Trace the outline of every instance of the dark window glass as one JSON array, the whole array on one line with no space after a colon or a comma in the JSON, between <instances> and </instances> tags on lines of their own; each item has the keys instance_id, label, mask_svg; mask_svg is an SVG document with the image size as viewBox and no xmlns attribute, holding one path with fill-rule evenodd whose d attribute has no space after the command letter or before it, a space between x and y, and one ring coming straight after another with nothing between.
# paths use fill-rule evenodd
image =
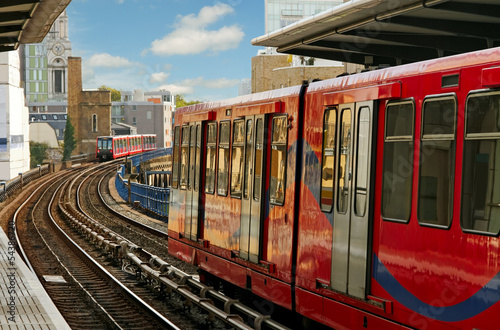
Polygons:
<instances>
[{"instance_id":1,"label":"dark window glass","mask_svg":"<svg viewBox=\"0 0 500 330\"><path fill-rule=\"evenodd\" d=\"M103 149L103 141L102 139L98 139L97 142L97 149L99 150Z\"/></svg>"},{"instance_id":2,"label":"dark window glass","mask_svg":"<svg viewBox=\"0 0 500 330\"><path fill-rule=\"evenodd\" d=\"M208 130L207 135L207 152L206 156L205 191L207 193L213 194L215 190L215 163L216 157L217 127L217 123L209 123L207 126Z\"/></svg>"},{"instance_id":3,"label":"dark window glass","mask_svg":"<svg viewBox=\"0 0 500 330\"><path fill-rule=\"evenodd\" d=\"M231 179L231 197L241 197L242 191L242 181L244 161L245 134L245 127L244 120L236 120L233 124L233 142L232 146Z\"/></svg>"},{"instance_id":4,"label":"dark window glass","mask_svg":"<svg viewBox=\"0 0 500 330\"><path fill-rule=\"evenodd\" d=\"M287 116L280 116L273 119L272 132L270 171L270 203L277 205L283 205L285 200L286 180L285 172L287 163Z\"/></svg>"},{"instance_id":5,"label":"dark window glass","mask_svg":"<svg viewBox=\"0 0 500 330\"><path fill-rule=\"evenodd\" d=\"M402 102L400 103L389 103L386 109L386 134L384 146L382 197L382 217L389 219L402 220L406 221L409 220L411 208L411 197L413 166L413 143L414 107L412 102Z\"/></svg>"},{"instance_id":6,"label":"dark window glass","mask_svg":"<svg viewBox=\"0 0 500 330\"><path fill-rule=\"evenodd\" d=\"M220 122L219 141L218 166L217 181L217 186L218 194L226 197L228 188L229 164L229 159L230 151L229 147L230 131L230 121Z\"/></svg>"},{"instance_id":7,"label":"dark window glass","mask_svg":"<svg viewBox=\"0 0 500 330\"><path fill-rule=\"evenodd\" d=\"M464 149L464 165L462 183L462 211L461 222L463 229L497 235L500 230L500 103L500 93L483 93L472 95L468 98L466 106L466 127Z\"/></svg>"},{"instance_id":8,"label":"dark window glass","mask_svg":"<svg viewBox=\"0 0 500 330\"><path fill-rule=\"evenodd\" d=\"M57 93L62 93L63 91L63 71L61 70L55 70L54 73L54 92Z\"/></svg>"},{"instance_id":9,"label":"dark window glass","mask_svg":"<svg viewBox=\"0 0 500 330\"><path fill-rule=\"evenodd\" d=\"M336 135L336 119L337 113L336 109L330 109L325 111L323 129L323 148L322 169L321 192L321 210L331 212L333 204L334 196L335 159Z\"/></svg>"},{"instance_id":10,"label":"dark window glass","mask_svg":"<svg viewBox=\"0 0 500 330\"><path fill-rule=\"evenodd\" d=\"M419 189L418 208L418 218L420 223L433 224L447 227L451 224L452 216L454 171L455 141L455 125L456 103L454 98L447 98L445 99L433 99L425 100L423 104L423 124L420 157Z\"/></svg>"},{"instance_id":11,"label":"dark window glass","mask_svg":"<svg viewBox=\"0 0 500 330\"><path fill-rule=\"evenodd\" d=\"M245 158L244 181L244 190L243 197L248 200L248 192L249 188L248 185L249 181L248 181L251 177L251 167L252 161L251 157L252 153L253 138L252 133L253 135L253 120L247 120L246 127L246 139Z\"/></svg>"}]
</instances>

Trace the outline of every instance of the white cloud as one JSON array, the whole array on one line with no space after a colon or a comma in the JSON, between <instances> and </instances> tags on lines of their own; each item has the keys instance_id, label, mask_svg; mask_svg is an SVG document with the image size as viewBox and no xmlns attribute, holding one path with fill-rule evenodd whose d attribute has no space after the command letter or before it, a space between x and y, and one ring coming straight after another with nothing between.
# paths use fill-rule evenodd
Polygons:
<instances>
[{"instance_id":1,"label":"white cloud","mask_svg":"<svg viewBox=\"0 0 500 330\"><path fill-rule=\"evenodd\" d=\"M168 85L163 85L154 90L165 90L169 91L173 94L177 95L181 94L182 95L186 95L193 94L194 92L194 88L190 86L184 86L176 84L166 84Z\"/></svg>"},{"instance_id":2,"label":"white cloud","mask_svg":"<svg viewBox=\"0 0 500 330\"><path fill-rule=\"evenodd\" d=\"M105 67L110 68L129 67L137 65L125 58L117 56L113 56L109 54L105 53L99 53L91 56L89 59L85 61L85 64L91 67Z\"/></svg>"},{"instance_id":3,"label":"white cloud","mask_svg":"<svg viewBox=\"0 0 500 330\"><path fill-rule=\"evenodd\" d=\"M203 86L204 86L208 88L217 89L233 87L238 85L240 81L239 79L235 79L219 78L221 79L216 79L208 80L203 82Z\"/></svg>"},{"instance_id":4,"label":"white cloud","mask_svg":"<svg viewBox=\"0 0 500 330\"><path fill-rule=\"evenodd\" d=\"M160 72L156 72L158 73L152 73L150 77L149 82L151 84L164 83L170 75L170 73Z\"/></svg>"},{"instance_id":5,"label":"white cloud","mask_svg":"<svg viewBox=\"0 0 500 330\"><path fill-rule=\"evenodd\" d=\"M171 55L178 55L197 54L207 51L216 52L236 48L244 37L243 31L236 25L224 26L216 30L211 30L207 29L208 25L215 23L224 16L233 12L233 8L227 4L217 3L216 5L203 7L197 15L191 14L180 18L175 30L161 39L157 39L152 42L150 50L153 54L166 56Z\"/></svg>"}]
</instances>

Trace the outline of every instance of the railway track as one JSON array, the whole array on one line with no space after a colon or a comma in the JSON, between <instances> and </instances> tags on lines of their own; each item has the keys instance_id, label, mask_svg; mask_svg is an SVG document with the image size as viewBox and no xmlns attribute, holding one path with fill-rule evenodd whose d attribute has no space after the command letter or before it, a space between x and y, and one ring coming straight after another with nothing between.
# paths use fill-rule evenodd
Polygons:
<instances>
[{"instance_id":1,"label":"railway track","mask_svg":"<svg viewBox=\"0 0 500 330\"><path fill-rule=\"evenodd\" d=\"M61 174L45 181L29 198L18 213L19 236L34 269L41 279L44 275L60 276L48 278L43 284L72 328L171 328L175 328L171 321L181 328L242 329L260 328L285 329L284 327L233 299L199 282L193 268L168 255L166 236L162 231L146 226L136 219L120 216L109 204L107 184L111 175L115 174L115 165L83 168L66 175ZM189 273L174 267L169 261L181 264ZM74 241L71 246L66 240ZM44 219L53 219L49 223ZM49 202L47 196L52 196Z\"/></svg>"}]
</instances>

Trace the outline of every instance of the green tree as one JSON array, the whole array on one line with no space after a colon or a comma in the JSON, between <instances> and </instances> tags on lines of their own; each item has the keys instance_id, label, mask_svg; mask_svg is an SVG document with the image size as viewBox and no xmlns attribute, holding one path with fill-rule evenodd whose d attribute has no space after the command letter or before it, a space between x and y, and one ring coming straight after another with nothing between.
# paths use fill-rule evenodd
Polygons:
<instances>
[{"instance_id":1,"label":"green tree","mask_svg":"<svg viewBox=\"0 0 500 330\"><path fill-rule=\"evenodd\" d=\"M64 143L63 156L63 160L69 160L71 156L72 151L75 149L77 141L74 137L74 128L69 117L68 116L64 133Z\"/></svg>"},{"instance_id":2,"label":"green tree","mask_svg":"<svg viewBox=\"0 0 500 330\"><path fill-rule=\"evenodd\" d=\"M176 107L178 108L186 106L195 104L202 103L202 102L197 100L195 101L187 101L185 100L183 95L177 95L175 96L176 102Z\"/></svg>"},{"instance_id":3,"label":"green tree","mask_svg":"<svg viewBox=\"0 0 500 330\"><path fill-rule=\"evenodd\" d=\"M119 90L103 85L99 87L98 90L103 91L110 91L111 93L111 101L114 102L120 102L121 100L121 93Z\"/></svg>"},{"instance_id":4,"label":"green tree","mask_svg":"<svg viewBox=\"0 0 500 330\"><path fill-rule=\"evenodd\" d=\"M47 157L47 150L49 149L49 145L46 143L41 143L33 141L30 141L29 146L30 144L30 160L31 166L29 167L33 168L42 163Z\"/></svg>"}]
</instances>

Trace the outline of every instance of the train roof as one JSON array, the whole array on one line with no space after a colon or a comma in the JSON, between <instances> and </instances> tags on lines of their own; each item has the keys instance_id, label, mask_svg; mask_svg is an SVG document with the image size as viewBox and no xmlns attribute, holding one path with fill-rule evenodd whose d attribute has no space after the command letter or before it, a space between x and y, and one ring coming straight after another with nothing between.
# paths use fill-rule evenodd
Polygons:
<instances>
[{"instance_id":1,"label":"train roof","mask_svg":"<svg viewBox=\"0 0 500 330\"><path fill-rule=\"evenodd\" d=\"M383 64L398 65L500 46L500 0L407 0L403 1L383 0L350 0L338 6L252 40L252 44L258 46L277 47L278 52L377 66Z\"/></svg>"}]
</instances>

